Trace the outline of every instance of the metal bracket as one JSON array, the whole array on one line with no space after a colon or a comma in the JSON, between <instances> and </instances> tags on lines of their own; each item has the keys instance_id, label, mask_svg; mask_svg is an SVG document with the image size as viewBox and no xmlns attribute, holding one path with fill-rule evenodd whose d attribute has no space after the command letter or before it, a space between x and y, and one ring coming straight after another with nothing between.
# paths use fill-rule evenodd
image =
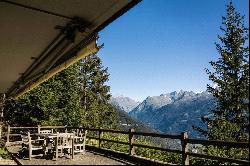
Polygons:
<instances>
[{"instance_id":1,"label":"metal bracket","mask_svg":"<svg viewBox=\"0 0 250 166\"><path fill-rule=\"evenodd\" d=\"M73 43L74 43L77 31L79 32L83 32L85 31L87 26L86 22L82 19L78 17L75 17L65 26L56 25L55 28L56 29L58 29L66 35L67 40L69 40Z\"/></svg>"}]
</instances>

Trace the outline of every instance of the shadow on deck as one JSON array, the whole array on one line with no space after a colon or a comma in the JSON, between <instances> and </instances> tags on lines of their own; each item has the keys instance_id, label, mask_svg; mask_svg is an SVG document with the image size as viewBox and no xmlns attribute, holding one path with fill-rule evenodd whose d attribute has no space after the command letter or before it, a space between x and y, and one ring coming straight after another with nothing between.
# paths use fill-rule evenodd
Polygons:
<instances>
[{"instance_id":1,"label":"shadow on deck","mask_svg":"<svg viewBox=\"0 0 250 166\"><path fill-rule=\"evenodd\" d=\"M58 160L49 160L39 157L35 157L31 159L33 160L23 159L19 159L17 156L18 151L21 149L21 145L18 143L13 144L12 142L12 144L8 144L6 147L7 149L15 160L16 160L17 164L24 165L134 165L134 164L128 161L124 161L113 157L104 155L100 153L87 150L84 154L76 154L74 157L74 159L68 159L64 157L58 158Z\"/></svg>"}]
</instances>

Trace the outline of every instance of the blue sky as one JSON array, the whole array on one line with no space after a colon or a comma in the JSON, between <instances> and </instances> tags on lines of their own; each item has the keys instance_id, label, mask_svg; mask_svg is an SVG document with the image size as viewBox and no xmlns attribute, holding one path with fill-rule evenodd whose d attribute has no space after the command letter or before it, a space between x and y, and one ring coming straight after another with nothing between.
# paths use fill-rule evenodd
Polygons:
<instances>
[{"instance_id":1,"label":"blue sky","mask_svg":"<svg viewBox=\"0 0 250 166\"><path fill-rule=\"evenodd\" d=\"M111 94L116 95L121 94L140 101L144 100L148 96L153 96L182 89L196 92L206 90L206 85L210 83L206 74L203 68L210 68L209 61L216 60L219 56L215 48L214 42L218 41L216 36L221 33L219 27L221 24L221 17L225 14L226 4L230 1L226 0L143 0L143 1L112 23L99 33L100 38L98 43L104 43L104 48L97 54L102 58L104 67L109 67L110 79L107 84L111 86ZM233 0L234 5L240 13L246 15L246 21L248 21L249 15L249 4L248 0ZM250 23L246 22L247 26Z\"/></svg>"}]
</instances>

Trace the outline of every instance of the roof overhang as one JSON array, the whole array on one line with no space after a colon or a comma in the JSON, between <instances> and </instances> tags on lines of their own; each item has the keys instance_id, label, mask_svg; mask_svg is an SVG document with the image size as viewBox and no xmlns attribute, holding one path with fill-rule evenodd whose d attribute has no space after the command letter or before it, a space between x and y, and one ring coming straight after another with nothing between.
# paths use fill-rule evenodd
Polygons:
<instances>
[{"instance_id":1,"label":"roof overhang","mask_svg":"<svg viewBox=\"0 0 250 166\"><path fill-rule=\"evenodd\" d=\"M80 59L98 51L99 48L96 43L97 33L121 15L137 4L141 0L34 0L2 0L0 3L0 20L1 24L0 29L0 93L4 93L9 97L16 97L33 88L45 81L60 71L66 68Z\"/></svg>"}]
</instances>

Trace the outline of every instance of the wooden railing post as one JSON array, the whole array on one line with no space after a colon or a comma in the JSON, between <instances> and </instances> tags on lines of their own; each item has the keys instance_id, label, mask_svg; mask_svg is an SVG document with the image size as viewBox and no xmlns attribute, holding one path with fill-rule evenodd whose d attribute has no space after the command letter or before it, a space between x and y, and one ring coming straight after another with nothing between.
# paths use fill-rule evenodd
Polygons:
<instances>
[{"instance_id":1,"label":"wooden railing post","mask_svg":"<svg viewBox=\"0 0 250 166\"><path fill-rule=\"evenodd\" d=\"M98 138L99 142L98 140L99 145L99 149L101 146L101 140L103 132L102 133L102 129L103 128L99 127L98 132Z\"/></svg>"},{"instance_id":2,"label":"wooden railing post","mask_svg":"<svg viewBox=\"0 0 250 166\"><path fill-rule=\"evenodd\" d=\"M8 125L7 132L7 143L9 143L10 139L10 125Z\"/></svg>"},{"instance_id":3,"label":"wooden railing post","mask_svg":"<svg viewBox=\"0 0 250 166\"><path fill-rule=\"evenodd\" d=\"M31 160L32 154L32 148L31 139L30 132L28 132L28 139L29 143L28 141L29 145L28 143L29 147L29 160Z\"/></svg>"},{"instance_id":4,"label":"wooden railing post","mask_svg":"<svg viewBox=\"0 0 250 166\"><path fill-rule=\"evenodd\" d=\"M55 142L56 140L55 144L56 154L56 159L54 160L58 160L58 146L59 136L59 132L57 132L57 136Z\"/></svg>"},{"instance_id":5,"label":"wooden railing post","mask_svg":"<svg viewBox=\"0 0 250 166\"><path fill-rule=\"evenodd\" d=\"M135 151L135 147L133 145L135 139L134 136L133 132L135 132L135 130L134 129L130 129L129 132L129 154L131 155L135 155L136 154Z\"/></svg>"},{"instance_id":6,"label":"wooden railing post","mask_svg":"<svg viewBox=\"0 0 250 166\"><path fill-rule=\"evenodd\" d=\"M40 127L42 126L38 125L38 134L40 134ZM40 139L39 135L38 138L39 139Z\"/></svg>"},{"instance_id":7,"label":"wooden railing post","mask_svg":"<svg viewBox=\"0 0 250 166\"><path fill-rule=\"evenodd\" d=\"M40 134L40 130L41 126L39 124L38 126L38 134Z\"/></svg>"},{"instance_id":8,"label":"wooden railing post","mask_svg":"<svg viewBox=\"0 0 250 166\"><path fill-rule=\"evenodd\" d=\"M83 145L84 143L83 150L85 154L86 139L87 137L87 129L85 129L84 134L84 140Z\"/></svg>"},{"instance_id":9,"label":"wooden railing post","mask_svg":"<svg viewBox=\"0 0 250 166\"><path fill-rule=\"evenodd\" d=\"M2 124L0 124L0 141L2 138ZM1 122L0 121L0 123L1 123Z\"/></svg>"},{"instance_id":10,"label":"wooden railing post","mask_svg":"<svg viewBox=\"0 0 250 166\"><path fill-rule=\"evenodd\" d=\"M67 126L65 126L65 133L69 132L67 130Z\"/></svg>"},{"instance_id":11,"label":"wooden railing post","mask_svg":"<svg viewBox=\"0 0 250 166\"><path fill-rule=\"evenodd\" d=\"M76 136L79 136L79 129L76 129Z\"/></svg>"},{"instance_id":12,"label":"wooden railing post","mask_svg":"<svg viewBox=\"0 0 250 166\"><path fill-rule=\"evenodd\" d=\"M74 141L75 143L74 139L75 141L75 136L71 137L72 138L71 142L72 140L72 149L71 154L72 152L71 156L73 160L74 158Z\"/></svg>"},{"instance_id":13,"label":"wooden railing post","mask_svg":"<svg viewBox=\"0 0 250 166\"><path fill-rule=\"evenodd\" d=\"M187 138L188 140L188 136L187 132L182 132L181 135L182 152L182 165L189 165L189 157L186 153L188 152L189 145L186 141Z\"/></svg>"}]
</instances>

